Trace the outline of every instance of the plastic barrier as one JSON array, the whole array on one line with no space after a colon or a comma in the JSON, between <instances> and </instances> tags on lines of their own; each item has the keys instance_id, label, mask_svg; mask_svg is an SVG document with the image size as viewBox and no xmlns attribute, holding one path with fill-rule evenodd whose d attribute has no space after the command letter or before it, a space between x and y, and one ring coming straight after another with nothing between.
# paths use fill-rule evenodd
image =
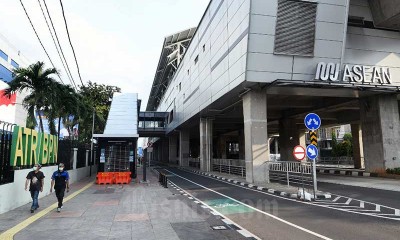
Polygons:
<instances>
[{"instance_id":1,"label":"plastic barrier","mask_svg":"<svg viewBox=\"0 0 400 240\"><path fill-rule=\"evenodd\" d=\"M113 184L113 174L108 172L101 172L97 174L96 180L96 184Z\"/></svg>"},{"instance_id":2,"label":"plastic barrier","mask_svg":"<svg viewBox=\"0 0 400 240\"><path fill-rule=\"evenodd\" d=\"M131 181L130 172L116 172L115 175L115 183L118 184L129 184Z\"/></svg>"},{"instance_id":3,"label":"plastic barrier","mask_svg":"<svg viewBox=\"0 0 400 240\"><path fill-rule=\"evenodd\" d=\"M131 181L131 173L129 172L101 172L97 174L96 180L96 184L129 184Z\"/></svg>"}]
</instances>

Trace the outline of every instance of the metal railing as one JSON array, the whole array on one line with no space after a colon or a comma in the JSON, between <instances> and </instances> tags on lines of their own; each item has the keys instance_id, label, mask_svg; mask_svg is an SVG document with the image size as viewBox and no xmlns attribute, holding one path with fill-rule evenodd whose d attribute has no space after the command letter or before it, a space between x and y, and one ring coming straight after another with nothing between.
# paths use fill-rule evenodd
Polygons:
<instances>
[{"instance_id":1,"label":"metal railing","mask_svg":"<svg viewBox=\"0 0 400 240\"><path fill-rule=\"evenodd\" d=\"M321 157L318 159L317 160L317 166L337 167L354 167L354 161L353 157L348 157L345 156L341 157Z\"/></svg>"},{"instance_id":2,"label":"metal railing","mask_svg":"<svg viewBox=\"0 0 400 240\"><path fill-rule=\"evenodd\" d=\"M15 124L8 123L6 122L0 121L0 184L2 184L9 183L14 181L14 172L11 166L10 165L11 149L12 141L12 136L13 128Z\"/></svg>"},{"instance_id":3,"label":"metal railing","mask_svg":"<svg viewBox=\"0 0 400 240\"><path fill-rule=\"evenodd\" d=\"M288 185L300 185L305 184L303 185L313 186L313 173L312 164L309 162L300 162L284 161L276 162L268 161L264 163L267 165L268 177L269 175L269 181L273 181L284 182Z\"/></svg>"},{"instance_id":4,"label":"metal railing","mask_svg":"<svg viewBox=\"0 0 400 240\"><path fill-rule=\"evenodd\" d=\"M246 175L245 160L239 159L212 159L212 171L217 171L217 172L230 174L239 175L243 177L247 176Z\"/></svg>"}]
</instances>

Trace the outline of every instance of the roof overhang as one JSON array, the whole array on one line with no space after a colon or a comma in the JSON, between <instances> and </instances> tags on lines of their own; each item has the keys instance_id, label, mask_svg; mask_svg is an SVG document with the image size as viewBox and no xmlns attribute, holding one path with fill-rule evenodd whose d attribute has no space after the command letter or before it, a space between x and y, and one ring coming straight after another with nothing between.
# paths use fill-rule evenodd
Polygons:
<instances>
[{"instance_id":1,"label":"roof overhang","mask_svg":"<svg viewBox=\"0 0 400 240\"><path fill-rule=\"evenodd\" d=\"M192 39L197 29L198 28L194 27L182 31L165 37L158 65L156 71L151 90L147 106L145 111L155 111L165 92L168 86L170 81L173 77L181 62Z\"/></svg>"}]
</instances>

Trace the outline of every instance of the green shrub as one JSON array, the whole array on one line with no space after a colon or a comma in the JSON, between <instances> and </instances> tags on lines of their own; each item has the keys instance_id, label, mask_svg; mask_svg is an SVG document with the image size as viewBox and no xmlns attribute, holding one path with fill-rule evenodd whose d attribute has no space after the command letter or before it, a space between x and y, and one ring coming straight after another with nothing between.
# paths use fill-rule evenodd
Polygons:
<instances>
[{"instance_id":1,"label":"green shrub","mask_svg":"<svg viewBox=\"0 0 400 240\"><path fill-rule=\"evenodd\" d=\"M400 168L394 168L392 169L386 169L386 173L391 174L393 174L400 175Z\"/></svg>"}]
</instances>

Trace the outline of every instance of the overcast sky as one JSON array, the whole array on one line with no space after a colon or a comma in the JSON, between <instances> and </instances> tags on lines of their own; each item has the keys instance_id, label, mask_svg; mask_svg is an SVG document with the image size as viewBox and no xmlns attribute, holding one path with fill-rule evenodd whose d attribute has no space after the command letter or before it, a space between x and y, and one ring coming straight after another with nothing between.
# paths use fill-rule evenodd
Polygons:
<instances>
[{"instance_id":1,"label":"overcast sky","mask_svg":"<svg viewBox=\"0 0 400 240\"><path fill-rule=\"evenodd\" d=\"M64 8L71 37L77 57L83 82L90 81L112 85L120 86L123 92L137 92L142 100L142 110L145 109L163 43L164 37L173 33L192 27L197 26L210 0L63 0ZM25 14L19 0L1 0L0 14L1 18L0 33L10 41L30 62L43 61L50 67L51 66L35 35ZM37 0L22 0L40 37L57 69L61 71L64 82L69 82L52 40ZM71 50L67 38L59 0L45 0L48 6L70 68L76 83L78 83L79 79Z\"/></svg>"}]
</instances>

